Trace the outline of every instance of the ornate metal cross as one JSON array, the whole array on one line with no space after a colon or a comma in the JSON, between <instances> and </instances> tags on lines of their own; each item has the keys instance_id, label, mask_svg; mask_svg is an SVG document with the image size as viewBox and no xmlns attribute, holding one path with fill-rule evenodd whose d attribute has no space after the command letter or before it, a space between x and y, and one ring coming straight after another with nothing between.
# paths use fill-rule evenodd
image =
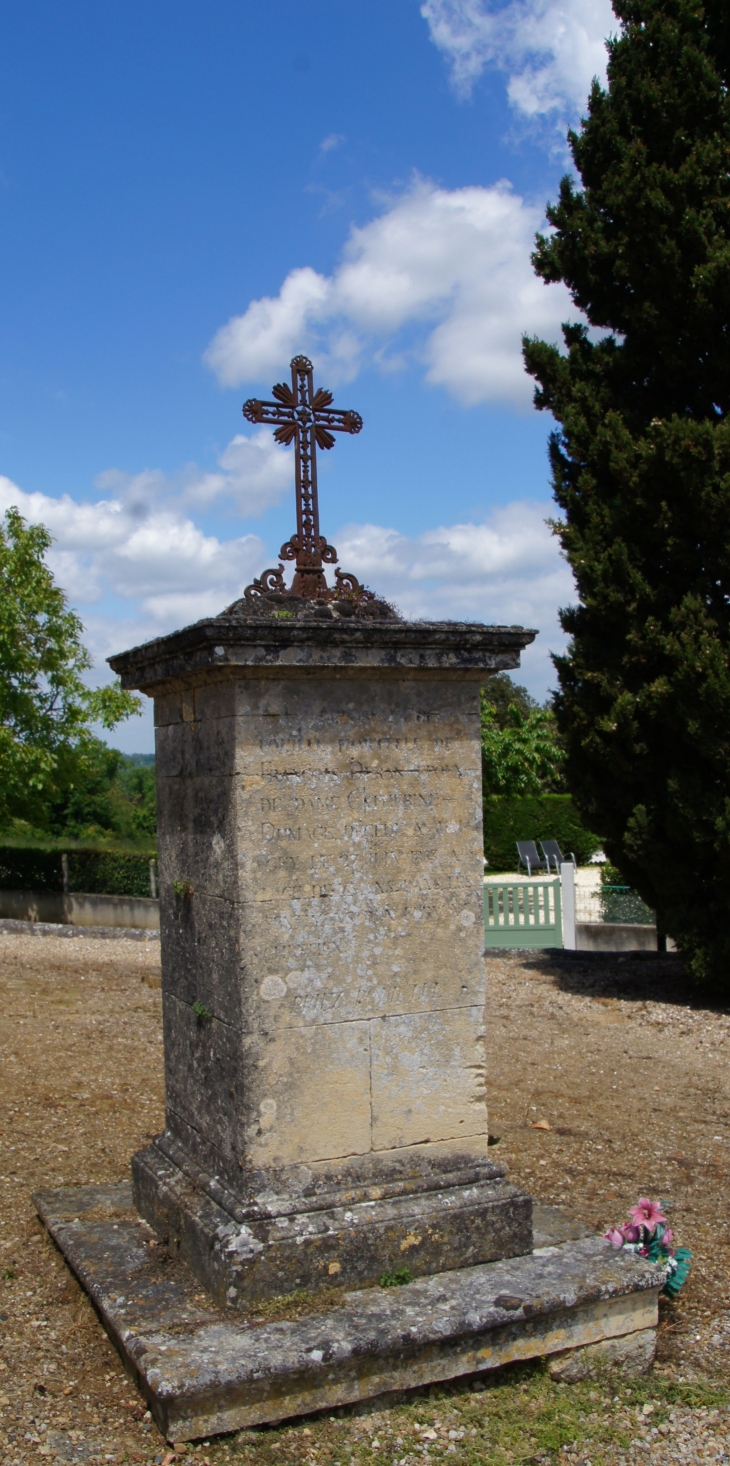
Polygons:
<instances>
[{"instance_id":1,"label":"ornate metal cross","mask_svg":"<svg viewBox=\"0 0 730 1466\"><path fill-rule=\"evenodd\" d=\"M281 444L295 444L297 531L282 547L280 553L283 560L297 560L291 594L313 599L329 594L322 564L337 564L337 552L319 532L316 449L330 450L335 444L334 432L359 433L363 425L359 413L332 408L332 393L322 388L314 392L312 363L301 354L291 360L291 386L277 383L273 388L274 402L250 399L244 404L243 413L248 422L277 424L274 437ZM280 566L278 590L284 591L282 571ZM267 571L265 576L276 576L277 572Z\"/></svg>"}]
</instances>

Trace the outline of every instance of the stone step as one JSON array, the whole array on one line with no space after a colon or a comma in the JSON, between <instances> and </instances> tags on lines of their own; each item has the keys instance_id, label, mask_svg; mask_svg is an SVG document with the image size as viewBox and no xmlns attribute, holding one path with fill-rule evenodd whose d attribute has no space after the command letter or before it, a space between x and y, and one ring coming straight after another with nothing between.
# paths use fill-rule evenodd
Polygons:
<instances>
[{"instance_id":1,"label":"stone step","mask_svg":"<svg viewBox=\"0 0 730 1466\"><path fill-rule=\"evenodd\" d=\"M364 1289L343 1294L336 1307L330 1294L311 1295L309 1315L270 1320L219 1309L201 1289L188 1268L168 1252L134 1210L129 1185L66 1188L43 1192L34 1197L39 1214L97 1310L106 1329L146 1399L162 1433L172 1442L202 1438L489 1370L509 1362L581 1350L616 1340L620 1358L630 1358L632 1339L640 1342L645 1360L651 1357L664 1271L633 1254L612 1250L599 1236L579 1236L551 1243L550 1208L540 1208L540 1235L547 1243L529 1255L440 1273L401 1287ZM572 1226L557 1214L553 1234L562 1239Z\"/></svg>"},{"instance_id":2,"label":"stone step","mask_svg":"<svg viewBox=\"0 0 730 1466\"><path fill-rule=\"evenodd\" d=\"M378 1284L383 1273L407 1265L414 1277L532 1251L532 1198L502 1177L312 1210L301 1197L299 1211L239 1218L192 1178L189 1165L184 1171L154 1143L131 1159L136 1207L163 1240L178 1252L220 1304L244 1309L252 1302L306 1288L340 1287L361 1288Z\"/></svg>"}]
</instances>

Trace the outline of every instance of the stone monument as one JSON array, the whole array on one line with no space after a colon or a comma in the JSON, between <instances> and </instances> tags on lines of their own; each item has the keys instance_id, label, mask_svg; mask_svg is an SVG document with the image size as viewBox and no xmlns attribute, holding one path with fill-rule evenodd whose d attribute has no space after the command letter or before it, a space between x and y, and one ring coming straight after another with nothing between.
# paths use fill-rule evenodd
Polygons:
<instances>
[{"instance_id":1,"label":"stone monument","mask_svg":"<svg viewBox=\"0 0 730 1466\"><path fill-rule=\"evenodd\" d=\"M95 1303L167 1436L178 1441L490 1367L509 1359L629 1338L650 1358L661 1274L642 1260L614 1254L562 1217L533 1229L533 1203L490 1158L485 1083L480 687L493 672L515 668L534 631L477 624L409 621L339 567L330 586L323 568L339 558L319 530L315 453L363 426L357 413L333 409L331 394L314 388L311 363L296 356L289 384L275 386L273 402L247 402L247 419L275 425L277 440L295 447L298 529L269 568L223 613L109 660L127 688L143 690L155 703L166 1106L166 1130L133 1158L133 1201L126 1186L77 1188L38 1195L38 1210ZM249 1316L273 1297L283 1301L282 1322L252 1328ZM314 1316L286 1321L286 1298L305 1290ZM183 1272L162 1268L163 1250L189 1264ZM148 1226L166 1246L150 1254ZM381 1290L383 1279L411 1286Z\"/></svg>"},{"instance_id":2,"label":"stone monument","mask_svg":"<svg viewBox=\"0 0 730 1466\"><path fill-rule=\"evenodd\" d=\"M142 1215L177 1246L205 1286L231 1307L301 1288L370 1284L404 1264L414 1276L531 1250L531 1199L506 1181L489 1157L486 1103L479 691L489 673L515 666L533 631L478 625L404 622L392 608L339 569L331 590L322 567L338 557L319 532L315 450L333 445L332 430L359 432L358 414L333 410L329 392L314 391L310 361L300 356L292 362L292 384L274 387L274 403L246 403L250 420L276 423L278 440L296 445L297 532L280 553L296 563L291 590L284 587L283 566L267 571L223 615L111 660L126 686L151 694L155 700L167 1131L132 1161L136 1203Z\"/></svg>"}]
</instances>

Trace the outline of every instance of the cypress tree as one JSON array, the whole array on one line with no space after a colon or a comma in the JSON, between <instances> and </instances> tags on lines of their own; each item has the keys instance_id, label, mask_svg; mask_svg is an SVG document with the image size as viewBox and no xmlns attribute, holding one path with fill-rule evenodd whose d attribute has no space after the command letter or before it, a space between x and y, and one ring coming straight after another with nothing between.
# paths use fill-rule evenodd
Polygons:
<instances>
[{"instance_id":1,"label":"cypress tree","mask_svg":"<svg viewBox=\"0 0 730 1466\"><path fill-rule=\"evenodd\" d=\"M535 404L552 412L559 426L550 443L554 495L563 514L555 527L576 579L578 602L560 615L571 642L557 666L556 715L566 748L566 779L588 827L604 832L608 855L657 913L660 929L675 937L697 980L730 989L730 233L730 4L723 0L613 0L620 26L610 43L607 88L593 84L586 119L568 138L580 183L566 176L547 215L554 232L538 239L533 264L544 281L564 281L587 323L564 326L565 352L538 340L524 341L526 368L537 380Z\"/></svg>"}]
</instances>

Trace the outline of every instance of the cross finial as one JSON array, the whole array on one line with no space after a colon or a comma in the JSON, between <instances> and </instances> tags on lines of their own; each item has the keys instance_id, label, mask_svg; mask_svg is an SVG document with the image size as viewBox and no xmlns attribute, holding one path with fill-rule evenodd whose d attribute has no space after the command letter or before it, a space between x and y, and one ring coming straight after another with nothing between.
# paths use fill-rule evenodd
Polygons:
<instances>
[{"instance_id":1,"label":"cross finial","mask_svg":"<svg viewBox=\"0 0 730 1466\"><path fill-rule=\"evenodd\" d=\"M319 532L316 449L330 450L335 444L334 432L360 433L363 420L357 412L332 408L332 393L322 388L314 392L312 364L306 356L298 355L291 360L291 386L277 383L272 390L275 401L269 402L251 398L244 404L243 413L248 422L277 424L274 437L281 444L295 444L297 531L282 547L280 553L282 560L296 560L296 568L290 594L316 600L330 594L322 565L338 563L338 553ZM284 592L283 565L277 571L266 571L264 578L270 577L266 589ZM346 579L350 584L347 589L360 588L355 578L336 571L338 585Z\"/></svg>"}]
</instances>

